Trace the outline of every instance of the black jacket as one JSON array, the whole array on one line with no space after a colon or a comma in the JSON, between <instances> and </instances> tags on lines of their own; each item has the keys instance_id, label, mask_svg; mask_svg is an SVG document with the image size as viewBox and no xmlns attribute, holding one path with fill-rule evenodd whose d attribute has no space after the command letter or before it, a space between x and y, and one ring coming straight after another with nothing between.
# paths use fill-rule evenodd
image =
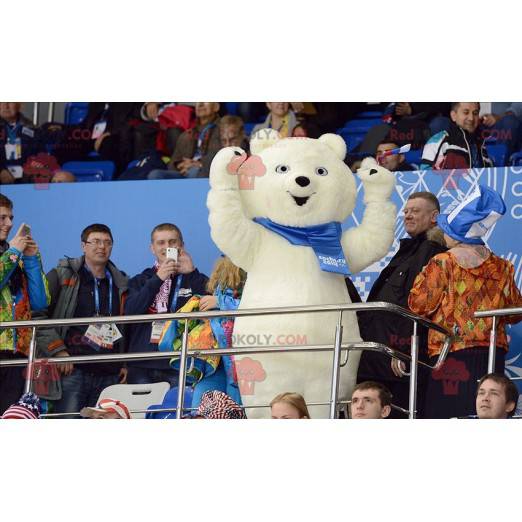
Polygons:
<instances>
[{"instance_id":1,"label":"black jacket","mask_svg":"<svg viewBox=\"0 0 522 522\"><path fill-rule=\"evenodd\" d=\"M371 289L367 302L383 301L399 305L408 309L408 296L416 277L432 257L447 250L445 246L438 242L427 239L426 233L414 238L406 238L401 240L399 249L388 265L383 270ZM413 330L412 321L389 312L376 311L359 313L359 321L361 337L366 341L378 342L398 350L409 353L410 341ZM397 380L390 367L390 358L377 352L363 351L361 358L358 373L358 382L365 380L373 380L382 381ZM419 328L419 356L421 360L427 361L427 331L423 328Z\"/></svg>"},{"instance_id":2,"label":"black jacket","mask_svg":"<svg viewBox=\"0 0 522 522\"><path fill-rule=\"evenodd\" d=\"M125 305L125 315L139 315L148 313L163 282L157 275L155 268L147 268L141 273L130 279L128 293ZM170 293L168 307L176 310L183 306L193 295L207 295L206 286L208 277L195 269L192 273L182 275L180 291L176 304L172 307L175 279ZM157 352L159 346L150 342L152 322L131 324L127 331L130 353L147 352ZM157 360L128 362L127 366L135 366L143 368L169 369L168 359Z\"/></svg>"}]
</instances>

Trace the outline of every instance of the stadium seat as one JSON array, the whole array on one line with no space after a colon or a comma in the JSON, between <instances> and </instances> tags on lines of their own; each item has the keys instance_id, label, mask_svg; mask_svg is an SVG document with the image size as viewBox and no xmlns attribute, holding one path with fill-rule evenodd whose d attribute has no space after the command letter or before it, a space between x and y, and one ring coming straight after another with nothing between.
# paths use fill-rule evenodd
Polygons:
<instances>
[{"instance_id":1,"label":"stadium seat","mask_svg":"<svg viewBox=\"0 0 522 522\"><path fill-rule=\"evenodd\" d=\"M73 173L77 179L78 182L93 181L110 181L113 177L115 169L115 164L110 161L70 161L72 162L67 162L62 165L62 169Z\"/></svg>"},{"instance_id":2,"label":"stadium seat","mask_svg":"<svg viewBox=\"0 0 522 522\"><path fill-rule=\"evenodd\" d=\"M372 127L383 123L380 118L371 118L367 119L352 119L345 123L343 130L348 130L354 132L365 133Z\"/></svg>"},{"instance_id":3,"label":"stadium seat","mask_svg":"<svg viewBox=\"0 0 522 522\"><path fill-rule=\"evenodd\" d=\"M88 102L74 102L70 103L65 103L65 115L64 119L66 125L78 125L82 123L86 116L88 111Z\"/></svg>"},{"instance_id":4,"label":"stadium seat","mask_svg":"<svg viewBox=\"0 0 522 522\"><path fill-rule=\"evenodd\" d=\"M495 166L500 167L507 165L507 148L506 144L502 143L498 143L486 142L486 148L489 156L493 161Z\"/></svg>"},{"instance_id":5,"label":"stadium seat","mask_svg":"<svg viewBox=\"0 0 522 522\"><path fill-rule=\"evenodd\" d=\"M338 130L337 133L345 140L347 147L348 152L353 152L358 145L361 144L366 134L366 131L362 132L352 130L344 128Z\"/></svg>"},{"instance_id":6,"label":"stadium seat","mask_svg":"<svg viewBox=\"0 0 522 522\"><path fill-rule=\"evenodd\" d=\"M161 403L169 390L170 386L168 382L159 382L150 384L118 384L106 387L101 393L99 397L98 402L103 399L109 398L121 401L126 405L129 411L136 410L146 410L150 405ZM144 419L146 415L145 413L131 413L131 418L138 419L136 418Z\"/></svg>"},{"instance_id":7,"label":"stadium seat","mask_svg":"<svg viewBox=\"0 0 522 522\"><path fill-rule=\"evenodd\" d=\"M258 123L254 123L250 122L244 124L244 130L246 135L249 137L253 129Z\"/></svg>"},{"instance_id":8,"label":"stadium seat","mask_svg":"<svg viewBox=\"0 0 522 522\"><path fill-rule=\"evenodd\" d=\"M161 404L156 404L152 405L147 408L146 419L176 419L176 412L156 412L153 410L172 408L177 408L178 387L172 387L165 395ZM187 386L185 389L184 400L183 404L185 409L191 408L193 395L193 388ZM184 410L183 415L188 415L191 410Z\"/></svg>"},{"instance_id":9,"label":"stadium seat","mask_svg":"<svg viewBox=\"0 0 522 522\"><path fill-rule=\"evenodd\" d=\"M521 151L511 155L510 160L510 165L513 166L522 166L522 151Z\"/></svg>"},{"instance_id":10,"label":"stadium seat","mask_svg":"<svg viewBox=\"0 0 522 522\"><path fill-rule=\"evenodd\" d=\"M225 104L226 110L226 114L231 115L237 115L238 103L239 102L226 102Z\"/></svg>"},{"instance_id":11,"label":"stadium seat","mask_svg":"<svg viewBox=\"0 0 522 522\"><path fill-rule=\"evenodd\" d=\"M423 149L413 149L405 153L405 159L406 163L408 163L417 167L420 165L422 156Z\"/></svg>"},{"instance_id":12,"label":"stadium seat","mask_svg":"<svg viewBox=\"0 0 522 522\"><path fill-rule=\"evenodd\" d=\"M372 119L381 118L383 113L382 111L366 111L360 113L356 115L356 119Z\"/></svg>"}]
</instances>

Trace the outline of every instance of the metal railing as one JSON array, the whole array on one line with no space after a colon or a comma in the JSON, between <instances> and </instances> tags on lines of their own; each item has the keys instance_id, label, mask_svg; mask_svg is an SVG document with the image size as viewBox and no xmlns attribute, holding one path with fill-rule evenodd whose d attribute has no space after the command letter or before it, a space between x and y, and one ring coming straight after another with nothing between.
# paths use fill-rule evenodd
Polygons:
<instances>
[{"instance_id":1,"label":"metal railing","mask_svg":"<svg viewBox=\"0 0 522 522\"><path fill-rule=\"evenodd\" d=\"M490 334L490 340L488 356L488 368L487 373L493 373L495 370L496 350L497 328L497 318L510 315L522 315L522 307L518 307L516 308L512 308L478 311L474 313L474 318L479 318L492 317L492 326ZM511 380L519 380L522 378L514 378Z\"/></svg>"},{"instance_id":2,"label":"metal railing","mask_svg":"<svg viewBox=\"0 0 522 522\"><path fill-rule=\"evenodd\" d=\"M182 418L187 367L187 357L198 357L208 355L238 355L272 353L334 351L330 401L324 404L330 405L330 418L338 418L338 404L340 368L348 362L341 363L341 352L353 350L370 350L380 352L391 358L410 362L410 390L408 415L411 420L416 417L417 383L417 369L419 364L432 369L437 369L443 364L451 346L451 337L449 332L442 327L397 305L383 302L368 303L289 307L182 313L178 312L173 313L121 316L0 322L0 329L9 328L32 328L32 335L27 359L0 361L0 366L27 366L25 391L30 392L34 365L43 362L54 364L117 361L149 360L176 357L180 358L176 418ZM278 347L274 346L216 349L188 350L188 321L196 319L208 319L220 317L244 317L286 314L315 313L338 312L334 345L306 345ZM181 350L168 352L149 352L67 357L67 359L59 358L36 358L36 329L48 327L116 323L116 324L139 323L174 319L178 321L185 321ZM344 312L361 312L379 310L397 314L414 322L410 356L380 343L366 342L342 344L343 329L342 322ZM443 348L434 367L418 359L418 324L443 334L445 339Z\"/></svg>"}]
</instances>

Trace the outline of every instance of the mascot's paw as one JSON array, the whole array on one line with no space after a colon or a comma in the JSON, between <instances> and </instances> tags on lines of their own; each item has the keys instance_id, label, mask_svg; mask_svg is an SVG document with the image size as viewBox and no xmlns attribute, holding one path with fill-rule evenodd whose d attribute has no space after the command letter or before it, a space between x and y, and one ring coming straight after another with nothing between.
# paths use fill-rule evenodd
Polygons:
<instances>
[{"instance_id":1,"label":"mascot's paw","mask_svg":"<svg viewBox=\"0 0 522 522\"><path fill-rule=\"evenodd\" d=\"M210 170L210 182L211 186L217 186L215 185L232 187L237 186L237 180L236 176L240 167L248 158L247 153L239 147L227 147L219 151L213 159Z\"/></svg>"},{"instance_id":2,"label":"mascot's paw","mask_svg":"<svg viewBox=\"0 0 522 522\"><path fill-rule=\"evenodd\" d=\"M364 159L360 167L357 172L358 177L360 178L364 186L365 198L365 202L378 201L388 201L395 187L396 182L394 174L378 164L374 158L369 157Z\"/></svg>"}]
</instances>

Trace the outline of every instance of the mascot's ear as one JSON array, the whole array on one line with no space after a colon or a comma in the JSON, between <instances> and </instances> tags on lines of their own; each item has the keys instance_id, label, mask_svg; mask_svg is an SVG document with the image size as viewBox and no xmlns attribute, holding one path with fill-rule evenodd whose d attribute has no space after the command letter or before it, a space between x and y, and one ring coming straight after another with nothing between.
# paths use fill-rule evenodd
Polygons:
<instances>
[{"instance_id":1,"label":"mascot's ear","mask_svg":"<svg viewBox=\"0 0 522 522\"><path fill-rule=\"evenodd\" d=\"M370 156L365 158L364 158L362 162L361 161L360 169L368 169L373 167L378 166L376 159Z\"/></svg>"},{"instance_id":2,"label":"mascot's ear","mask_svg":"<svg viewBox=\"0 0 522 522\"><path fill-rule=\"evenodd\" d=\"M250 150L253 155L258 154L267 148L271 146L281 139L280 135L276 130L267 128L268 129L261 129L254 134L250 139Z\"/></svg>"},{"instance_id":3,"label":"mascot's ear","mask_svg":"<svg viewBox=\"0 0 522 522\"><path fill-rule=\"evenodd\" d=\"M320 137L319 141L327 145L335 154L341 161L344 161L347 152L346 148L346 144L344 140L341 136L335 134L329 133L330 134L325 134Z\"/></svg>"}]
</instances>

